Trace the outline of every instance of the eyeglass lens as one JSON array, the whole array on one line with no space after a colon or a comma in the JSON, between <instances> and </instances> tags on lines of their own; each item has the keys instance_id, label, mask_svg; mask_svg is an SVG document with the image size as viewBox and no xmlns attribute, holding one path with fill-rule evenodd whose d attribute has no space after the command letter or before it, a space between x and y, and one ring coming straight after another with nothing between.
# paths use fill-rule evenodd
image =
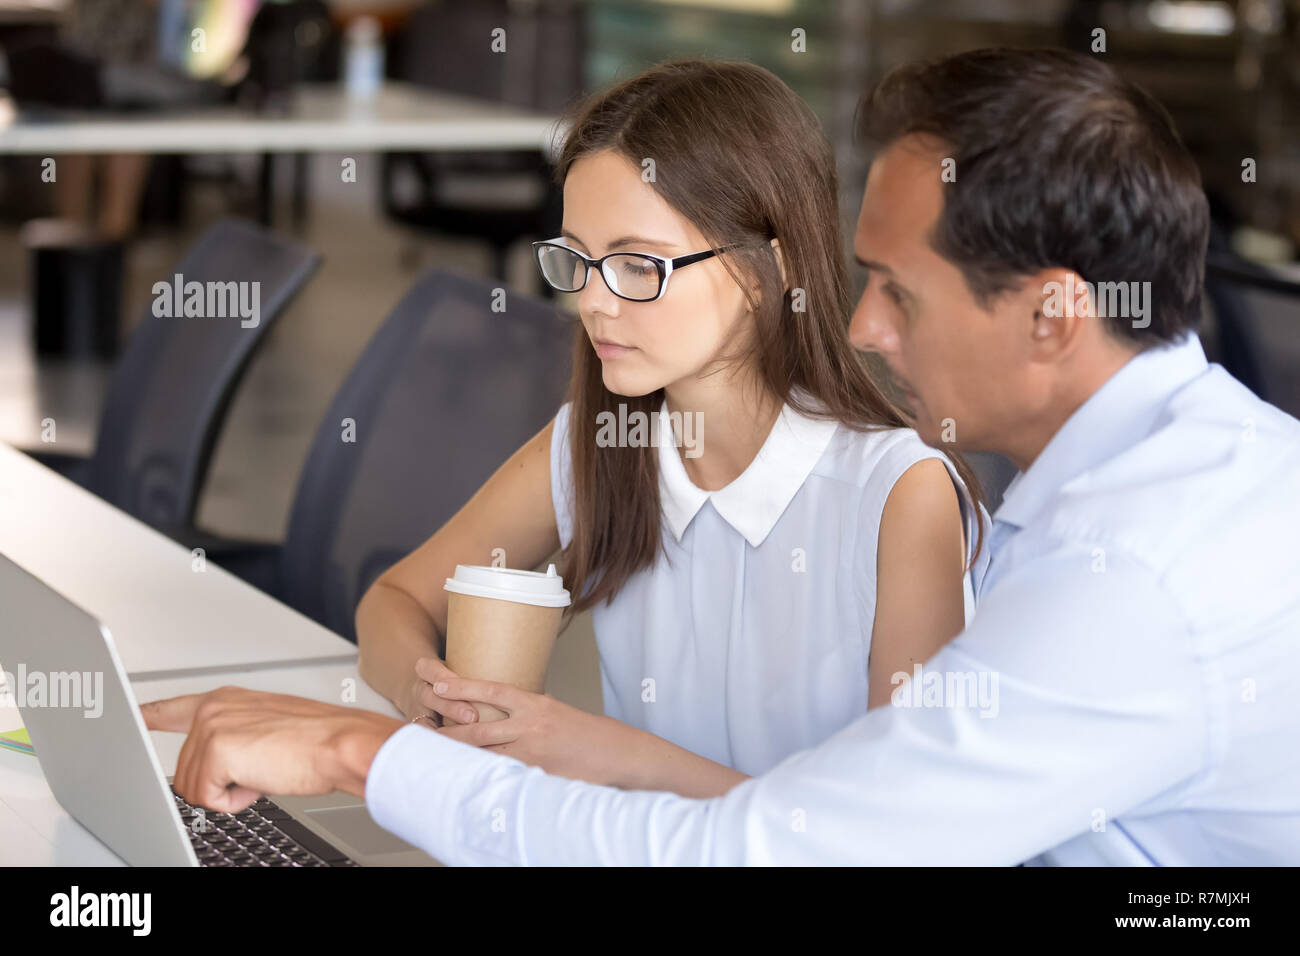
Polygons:
<instances>
[{"instance_id":1,"label":"eyeglass lens","mask_svg":"<svg viewBox=\"0 0 1300 956\"><path fill-rule=\"evenodd\" d=\"M644 300L655 299L659 290L659 272L654 260L635 254L617 254L606 259L601 268L602 274L611 291L630 299ZM544 246L539 248L538 259L543 276L556 290L573 293L583 286L587 268L585 262L574 252L558 246Z\"/></svg>"}]
</instances>

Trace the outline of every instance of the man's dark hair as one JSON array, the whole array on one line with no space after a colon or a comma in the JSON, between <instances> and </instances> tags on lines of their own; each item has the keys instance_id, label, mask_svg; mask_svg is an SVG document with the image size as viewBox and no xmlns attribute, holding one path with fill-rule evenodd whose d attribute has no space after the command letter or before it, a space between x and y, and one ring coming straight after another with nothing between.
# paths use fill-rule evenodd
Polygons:
<instances>
[{"instance_id":1,"label":"man's dark hair","mask_svg":"<svg viewBox=\"0 0 1300 956\"><path fill-rule=\"evenodd\" d=\"M986 49L904 66L889 73L859 104L858 135L878 150L909 133L937 137L955 161L955 182L945 183L945 204L931 239L933 249L960 268L976 299L986 308L997 294L1017 286L1019 278L1052 266L1072 269L1089 283L1149 281L1148 327L1135 329L1131 318L1107 317L1107 327L1126 342L1144 347L1175 340L1199 322L1209 216L1198 170L1165 109L1150 95L1096 58L1063 50Z\"/></svg>"}]
</instances>

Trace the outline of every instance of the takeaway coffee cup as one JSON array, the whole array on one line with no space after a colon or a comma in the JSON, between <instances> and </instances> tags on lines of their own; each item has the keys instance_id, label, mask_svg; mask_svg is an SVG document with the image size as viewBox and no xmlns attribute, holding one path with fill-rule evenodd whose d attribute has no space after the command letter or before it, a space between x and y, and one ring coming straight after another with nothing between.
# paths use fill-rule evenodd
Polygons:
<instances>
[{"instance_id":1,"label":"takeaway coffee cup","mask_svg":"<svg viewBox=\"0 0 1300 956\"><path fill-rule=\"evenodd\" d=\"M552 563L544 573L485 566L456 565L454 577L445 579L448 602L446 666L460 677L508 683L538 694L543 691L550 656L564 609L570 604L570 596ZM503 719L507 714L486 704L474 704L481 721ZM446 725L457 722L444 717Z\"/></svg>"}]
</instances>

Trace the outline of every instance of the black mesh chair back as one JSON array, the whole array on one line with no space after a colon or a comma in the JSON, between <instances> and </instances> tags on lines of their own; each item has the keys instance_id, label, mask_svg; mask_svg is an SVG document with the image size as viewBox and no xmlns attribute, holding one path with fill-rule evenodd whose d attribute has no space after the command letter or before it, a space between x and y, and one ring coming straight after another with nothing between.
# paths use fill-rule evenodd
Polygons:
<instances>
[{"instance_id":1,"label":"black mesh chair back","mask_svg":"<svg viewBox=\"0 0 1300 956\"><path fill-rule=\"evenodd\" d=\"M513 452L546 424L562 402L569 375L573 320L560 316L553 305L508 292L504 311L493 311L495 288L485 281L434 271L419 280L376 334L338 392L311 447L296 494L279 566L284 601L336 632L355 641L353 614L365 591L380 573L418 546L451 517Z\"/></svg>"},{"instance_id":2,"label":"black mesh chair back","mask_svg":"<svg viewBox=\"0 0 1300 956\"><path fill-rule=\"evenodd\" d=\"M1259 266L1220 250L1212 250L1208 257L1205 286L1207 300L1213 316L1216 339L1207 351L1231 373L1263 399L1300 418L1300 270L1290 276Z\"/></svg>"},{"instance_id":3,"label":"black mesh chair back","mask_svg":"<svg viewBox=\"0 0 1300 956\"><path fill-rule=\"evenodd\" d=\"M120 508L157 527L191 525L198 496L223 416L237 383L263 335L319 264L320 258L306 247L238 220L224 220L207 229L172 272L159 279L173 291L163 295L156 284L154 300L128 341L109 386L87 479L89 489ZM183 294L192 282L202 283L204 316L184 316L185 296L174 302L178 274ZM255 320L242 318L237 304L257 307Z\"/></svg>"},{"instance_id":4,"label":"black mesh chair back","mask_svg":"<svg viewBox=\"0 0 1300 956\"><path fill-rule=\"evenodd\" d=\"M969 452L964 455L981 486L983 493L985 507L991 516L1001 504L1006 490L1018 471L1012 462L1001 454L990 452Z\"/></svg>"}]
</instances>

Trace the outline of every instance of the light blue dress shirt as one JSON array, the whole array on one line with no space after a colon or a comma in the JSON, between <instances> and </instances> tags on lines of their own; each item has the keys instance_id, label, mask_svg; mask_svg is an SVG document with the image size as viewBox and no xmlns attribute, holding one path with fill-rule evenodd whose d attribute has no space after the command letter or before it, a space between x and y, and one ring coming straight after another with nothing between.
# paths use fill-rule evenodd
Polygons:
<instances>
[{"instance_id":1,"label":"light blue dress shirt","mask_svg":"<svg viewBox=\"0 0 1300 956\"><path fill-rule=\"evenodd\" d=\"M368 776L367 801L376 822L451 864L1015 864L1298 864L1300 856L1300 422L1257 399L1206 358L1195 338L1134 357L1074 413L1028 470L1016 478L995 518L998 539L974 622L899 693L899 704L870 711L825 741L710 801L604 787L563 779L413 725L397 732L380 748Z\"/></svg>"}]
</instances>

